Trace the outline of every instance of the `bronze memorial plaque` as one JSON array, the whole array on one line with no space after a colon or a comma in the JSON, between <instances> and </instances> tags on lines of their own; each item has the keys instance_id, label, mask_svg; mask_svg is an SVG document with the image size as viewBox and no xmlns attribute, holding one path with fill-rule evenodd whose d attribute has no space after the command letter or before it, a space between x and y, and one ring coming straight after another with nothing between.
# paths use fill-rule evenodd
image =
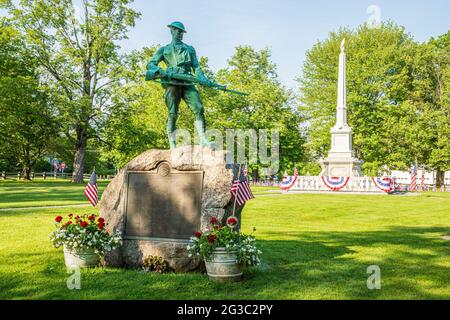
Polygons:
<instances>
[{"instance_id":1,"label":"bronze memorial plaque","mask_svg":"<svg viewBox=\"0 0 450 320\"><path fill-rule=\"evenodd\" d=\"M145 238L158 239L188 240L200 226L203 171L173 171L166 162L158 166L157 170L149 172L129 172L127 182L125 239L141 239Z\"/></svg>"}]
</instances>

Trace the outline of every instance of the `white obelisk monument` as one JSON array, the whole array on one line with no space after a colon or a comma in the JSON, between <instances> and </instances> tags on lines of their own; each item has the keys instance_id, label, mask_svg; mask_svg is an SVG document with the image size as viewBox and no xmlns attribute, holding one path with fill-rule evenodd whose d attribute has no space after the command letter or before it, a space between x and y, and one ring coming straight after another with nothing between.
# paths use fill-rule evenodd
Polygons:
<instances>
[{"instance_id":1,"label":"white obelisk monument","mask_svg":"<svg viewBox=\"0 0 450 320\"><path fill-rule=\"evenodd\" d=\"M336 122L335 126L331 128L331 144L332 146L327 158L321 160L320 164L322 168L321 176L349 177L362 176L361 169L361 161L355 158L352 148L352 128L348 126L347 121L346 92L346 66L345 43L345 38L341 44L341 52L339 58L338 92L337 107Z\"/></svg>"}]
</instances>

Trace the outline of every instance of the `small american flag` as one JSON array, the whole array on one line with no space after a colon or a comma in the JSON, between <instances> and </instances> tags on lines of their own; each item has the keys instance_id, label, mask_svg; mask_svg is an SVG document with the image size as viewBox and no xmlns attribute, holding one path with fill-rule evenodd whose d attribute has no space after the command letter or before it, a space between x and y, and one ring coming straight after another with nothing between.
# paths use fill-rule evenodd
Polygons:
<instances>
[{"instance_id":1,"label":"small american flag","mask_svg":"<svg viewBox=\"0 0 450 320\"><path fill-rule=\"evenodd\" d=\"M238 179L234 180L233 184L231 188L231 192L234 196L237 203L241 206L247 201L254 198L247 180L247 174L246 165L244 165L244 168L240 171Z\"/></svg>"},{"instance_id":2,"label":"small american flag","mask_svg":"<svg viewBox=\"0 0 450 320\"><path fill-rule=\"evenodd\" d=\"M296 167L295 166L294 172L294 176L298 176L298 171Z\"/></svg>"},{"instance_id":3,"label":"small american flag","mask_svg":"<svg viewBox=\"0 0 450 320\"><path fill-rule=\"evenodd\" d=\"M425 171L422 171L421 182L421 190L424 191L425 189Z\"/></svg>"},{"instance_id":4,"label":"small american flag","mask_svg":"<svg viewBox=\"0 0 450 320\"><path fill-rule=\"evenodd\" d=\"M411 182L409 186L409 190L412 191L417 191L417 167L415 164L413 167L413 170L411 178Z\"/></svg>"},{"instance_id":5,"label":"small american flag","mask_svg":"<svg viewBox=\"0 0 450 320\"><path fill-rule=\"evenodd\" d=\"M98 196L97 179L95 171L94 170L90 177L90 179L87 185L84 190L84 193L87 198L94 207L97 205L98 201Z\"/></svg>"}]
</instances>

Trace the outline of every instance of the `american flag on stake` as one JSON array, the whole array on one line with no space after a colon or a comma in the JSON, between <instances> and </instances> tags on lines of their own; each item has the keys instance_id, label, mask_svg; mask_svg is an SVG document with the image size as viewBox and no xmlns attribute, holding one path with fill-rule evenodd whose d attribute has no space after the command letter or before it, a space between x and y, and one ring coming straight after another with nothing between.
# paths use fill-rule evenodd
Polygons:
<instances>
[{"instance_id":1,"label":"american flag on stake","mask_svg":"<svg viewBox=\"0 0 450 320\"><path fill-rule=\"evenodd\" d=\"M296 166L294 169L294 176L298 177L296 176L298 176L298 171Z\"/></svg>"},{"instance_id":2,"label":"american flag on stake","mask_svg":"<svg viewBox=\"0 0 450 320\"><path fill-rule=\"evenodd\" d=\"M95 170L94 170L90 177L90 179L87 185L84 190L84 193L87 198L94 207L97 205L98 201L98 196L97 179L96 175Z\"/></svg>"},{"instance_id":3,"label":"american flag on stake","mask_svg":"<svg viewBox=\"0 0 450 320\"><path fill-rule=\"evenodd\" d=\"M411 178L411 182L409 188L410 191L417 191L417 167L414 163L413 170Z\"/></svg>"},{"instance_id":4,"label":"american flag on stake","mask_svg":"<svg viewBox=\"0 0 450 320\"><path fill-rule=\"evenodd\" d=\"M421 182L421 191L424 191L425 189L425 171L422 171Z\"/></svg>"},{"instance_id":5,"label":"american flag on stake","mask_svg":"<svg viewBox=\"0 0 450 320\"><path fill-rule=\"evenodd\" d=\"M244 168L240 171L238 179L235 180L231 188L231 192L234 196L235 197L235 201L241 206L247 201L254 198L247 180L247 169L246 164L244 164Z\"/></svg>"}]
</instances>

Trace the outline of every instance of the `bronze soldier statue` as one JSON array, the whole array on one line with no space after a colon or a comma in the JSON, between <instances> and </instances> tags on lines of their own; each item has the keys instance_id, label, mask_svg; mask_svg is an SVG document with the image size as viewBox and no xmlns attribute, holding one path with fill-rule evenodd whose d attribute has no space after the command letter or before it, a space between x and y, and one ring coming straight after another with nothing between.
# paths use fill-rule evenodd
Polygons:
<instances>
[{"instance_id":1,"label":"bronze soldier statue","mask_svg":"<svg viewBox=\"0 0 450 320\"><path fill-rule=\"evenodd\" d=\"M206 78L199 64L194 48L182 42L184 33L186 32L184 25L180 22L176 21L168 25L172 35L172 42L169 44L158 49L147 65L147 80L159 78L167 79L162 83L165 90L165 101L169 113L167 123L167 131L171 148L176 147L176 143L174 133L176 129L176 124L180 102L182 98L194 113L195 117L194 125L199 135L201 145L208 145L205 132L206 128L206 123L204 113L204 108L199 94L193 83L187 82L173 78L174 75L191 75L192 70L195 76L203 85L212 86L213 83ZM163 60L168 67L165 71L157 65Z\"/></svg>"}]
</instances>

